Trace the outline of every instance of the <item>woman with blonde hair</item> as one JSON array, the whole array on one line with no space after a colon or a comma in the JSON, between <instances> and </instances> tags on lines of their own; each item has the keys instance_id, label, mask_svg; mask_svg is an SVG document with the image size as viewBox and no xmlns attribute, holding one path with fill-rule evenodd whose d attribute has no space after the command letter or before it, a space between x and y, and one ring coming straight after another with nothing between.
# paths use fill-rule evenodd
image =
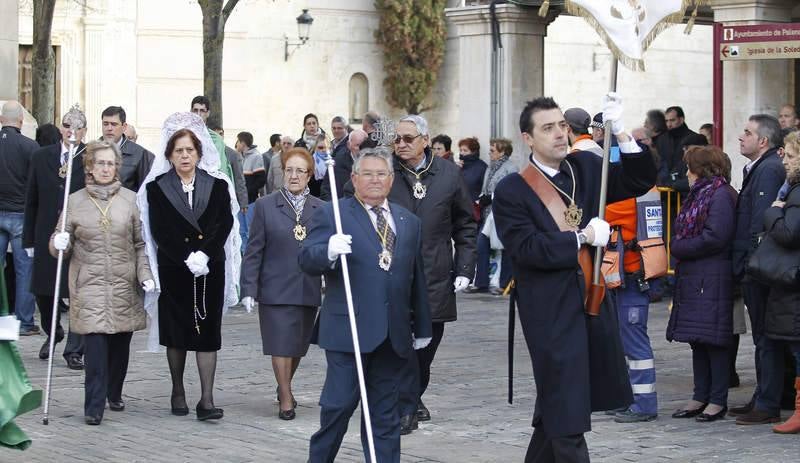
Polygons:
<instances>
[{"instance_id":1,"label":"woman with blonde hair","mask_svg":"<svg viewBox=\"0 0 800 463\"><path fill-rule=\"evenodd\" d=\"M71 255L69 271L70 329L84 337L85 389L84 412L86 424L100 425L107 400L111 411L122 411L125 407L122 397L122 390L127 371L132 332L146 328L146 316L143 305L143 292L153 291L155 286L145 251L139 212L135 193L121 187L119 173L121 154L116 144L102 141L88 143L83 159L86 175L86 187L70 195L65 231L54 233L51 238L50 251L55 257L60 250Z\"/></svg>"}]
</instances>

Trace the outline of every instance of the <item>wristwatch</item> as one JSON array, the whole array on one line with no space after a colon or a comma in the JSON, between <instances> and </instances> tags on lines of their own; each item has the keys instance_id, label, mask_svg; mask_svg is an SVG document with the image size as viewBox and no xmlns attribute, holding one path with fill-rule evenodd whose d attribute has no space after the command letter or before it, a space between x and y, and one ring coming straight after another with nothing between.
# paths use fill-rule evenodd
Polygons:
<instances>
[{"instance_id":1,"label":"wristwatch","mask_svg":"<svg viewBox=\"0 0 800 463\"><path fill-rule=\"evenodd\" d=\"M587 237L584 231L583 232L582 230L577 232L577 237L580 245L582 245L586 244L587 240Z\"/></svg>"}]
</instances>

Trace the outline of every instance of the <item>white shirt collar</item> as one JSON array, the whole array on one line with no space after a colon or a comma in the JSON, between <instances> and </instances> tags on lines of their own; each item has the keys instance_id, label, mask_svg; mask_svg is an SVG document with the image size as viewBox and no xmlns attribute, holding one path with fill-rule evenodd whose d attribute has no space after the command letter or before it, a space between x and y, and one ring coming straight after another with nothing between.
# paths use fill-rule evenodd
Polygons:
<instances>
[{"instance_id":1,"label":"white shirt collar","mask_svg":"<svg viewBox=\"0 0 800 463\"><path fill-rule=\"evenodd\" d=\"M546 174L551 177L553 177L559 173L559 170L548 166L546 166L540 162L536 158L532 153L531 158L535 164L537 166Z\"/></svg>"},{"instance_id":2,"label":"white shirt collar","mask_svg":"<svg viewBox=\"0 0 800 463\"><path fill-rule=\"evenodd\" d=\"M383 203L379 206L383 211L385 213L391 212L390 211L388 201L388 199L384 199ZM361 203L367 211L370 212L374 213L372 210L373 206L371 206L365 203Z\"/></svg>"},{"instance_id":3,"label":"white shirt collar","mask_svg":"<svg viewBox=\"0 0 800 463\"><path fill-rule=\"evenodd\" d=\"M425 167L427 161L427 157L428 156L424 155L421 161L418 165L415 166L415 171L418 171L424 167Z\"/></svg>"}]
</instances>

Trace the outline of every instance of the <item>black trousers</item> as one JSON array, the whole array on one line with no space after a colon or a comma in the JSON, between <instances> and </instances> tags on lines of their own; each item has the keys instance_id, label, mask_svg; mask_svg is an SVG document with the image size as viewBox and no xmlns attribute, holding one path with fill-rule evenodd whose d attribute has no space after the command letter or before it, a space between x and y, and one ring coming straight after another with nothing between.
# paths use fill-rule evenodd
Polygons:
<instances>
[{"instance_id":1,"label":"black trousers","mask_svg":"<svg viewBox=\"0 0 800 463\"><path fill-rule=\"evenodd\" d=\"M433 360L443 337L444 327L444 322L434 322L432 325L432 338L430 343L425 348L412 352L407 361L403 369L399 391L400 412L402 417L416 412L420 399L426 390L430 380L430 371Z\"/></svg>"},{"instance_id":2,"label":"black trousers","mask_svg":"<svg viewBox=\"0 0 800 463\"><path fill-rule=\"evenodd\" d=\"M129 359L130 345L133 333L126 332L114 334L88 334L83 336L85 345L84 359L85 381L85 400L84 404L85 416L102 417L105 407L106 401L121 401L123 384L127 373Z\"/></svg>"},{"instance_id":3,"label":"black trousers","mask_svg":"<svg viewBox=\"0 0 800 463\"><path fill-rule=\"evenodd\" d=\"M755 408L774 414L778 414L780 409L780 402L784 381L784 347L782 342L767 337L765 333L765 323L766 305L769 292L769 288L756 282L742 283L743 296L751 322L753 340L755 345L755 361L757 384L753 395L755 400Z\"/></svg>"},{"instance_id":4,"label":"black trousers","mask_svg":"<svg viewBox=\"0 0 800 463\"><path fill-rule=\"evenodd\" d=\"M535 428L525 458L525 463L590 463L587 444L585 440L583 434L551 438L547 436L545 432L539 428Z\"/></svg>"},{"instance_id":5,"label":"black trousers","mask_svg":"<svg viewBox=\"0 0 800 463\"><path fill-rule=\"evenodd\" d=\"M53 296L41 296L37 295L35 298L40 314L40 319L41 326L45 333L50 336L51 323L52 317L52 308ZM83 355L84 347L83 337L81 335L68 331L67 340L63 354L65 358L71 355ZM56 319L56 340L59 341L64 338L64 331L61 325L61 310L57 310ZM58 300L59 307L65 306L62 300Z\"/></svg>"},{"instance_id":6,"label":"black trousers","mask_svg":"<svg viewBox=\"0 0 800 463\"><path fill-rule=\"evenodd\" d=\"M700 343L691 343L692 352L694 383L694 389L693 400L705 403L710 403L726 407L730 374L730 348Z\"/></svg>"}]
</instances>

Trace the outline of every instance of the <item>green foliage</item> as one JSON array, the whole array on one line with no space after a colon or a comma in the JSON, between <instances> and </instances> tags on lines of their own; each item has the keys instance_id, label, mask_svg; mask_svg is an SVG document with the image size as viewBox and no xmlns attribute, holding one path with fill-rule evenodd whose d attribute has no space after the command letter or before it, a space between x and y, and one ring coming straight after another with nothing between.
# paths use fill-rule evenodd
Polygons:
<instances>
[{"instance_id":1,"label":"green foliage","mask_svg":"<svg viewBox=\"0 0 800 463\"><path fill-rule=\"evenodd\" d=\"M375 0L375 6L380 18L379 28L375 34L377 42L383 49L385 71L387 76L384 81L388 101L392 106L404 109L409 113L416 114L424 110L422 104L436 83L445 52L446 36L444 9L446 5L446 0Z\"/></svg>"}]
</instances>

